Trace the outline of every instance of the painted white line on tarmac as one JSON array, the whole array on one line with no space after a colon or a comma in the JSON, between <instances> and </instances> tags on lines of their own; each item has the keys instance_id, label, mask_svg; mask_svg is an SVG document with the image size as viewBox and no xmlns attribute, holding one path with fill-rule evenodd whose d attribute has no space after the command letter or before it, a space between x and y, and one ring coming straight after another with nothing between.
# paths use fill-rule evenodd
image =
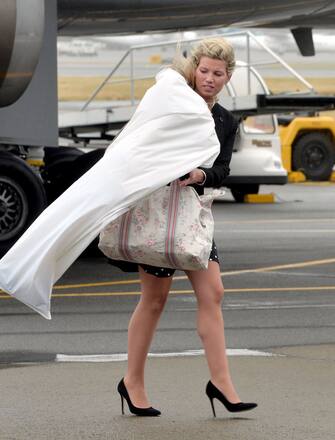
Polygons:
<instances>
[{"instance_id":1,"label":"painted white line on tarmac","mask_svg":"<svg viewBox=\"0 0 335 440\"><path fill-rule=\"evenodd\" d=\"M225 233L230 235L234 233L239 234L245 233L246 234L264 234L266 233L271 234L275 233L280 234L284 234L291 233L296 234L300 233L303 234L307 233L310 234L315 233L324 234L335 233L335 229L306 229L302 228L298 229L266 229L268 230L262 229L242 229L228 230L224 228L216 228L215 230L218 232Z\"/></svg>"},{"instance_id":2,"label":"painted white line on tarmac","mask_svg":"<svg viewBox=\"0 0 335 440\"><path fill-rule=\"evenodd\" d=\"M238 220L223 220L215 219L215 225L220 225L231 224L235 225L238 224L254 224L275 223L299 223L299 225L302 223L312 222L313 223L327 222L328 223L335 222L335 218L298 218L284 219L273 218L269 219L260 219Z\"/></svg>"},{"instance_id":3,"label":"painted white line on tarmac","mask_svg":"<svg viewBox=\"0 0 335 440\"><path fill-rule=\"evenodd\" d=\"M121 353L117 354L85 355L73 355L57 354L55 360L57 362L119 362L127 360L127 353ZM204 355L204 350L188 350L181 352L155 353L149 353L147 357L154 357L158 358L169 357L180 357L197 356ZM227 356L259 356L263 357L274 356L279 356L276 354L256 350L242 349L227 349Z\"/></svg>"}]
</instances>

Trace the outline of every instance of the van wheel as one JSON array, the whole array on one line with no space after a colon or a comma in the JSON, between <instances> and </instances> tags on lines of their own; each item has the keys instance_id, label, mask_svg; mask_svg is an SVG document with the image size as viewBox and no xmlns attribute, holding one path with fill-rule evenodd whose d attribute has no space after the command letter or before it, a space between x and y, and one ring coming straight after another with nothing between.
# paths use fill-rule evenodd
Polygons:
<instances>
[{"instance_id":1,"label":"van wheel","mask_svg":"<svg viewBox=\"0 0 335 440\"><path fill-rule=\"evenodd\" d=\"M29 167L23 160L9 153L2 152L0 155L0 255L2 255L9 249L47 205L45 192L41 180Z\"/></svg>"},{"instance_id":2,"label":"van wheel","mask_svg":"<svg viewBox=\"0 0 335 440\"><path fill-rule=\"evenodd\" d=\"M335 149L331 139L325 133L313 132L301 136L293 147L292 162L292 169L298 171L302 171L308 179L316 181L329 180L334 164L335 152L334 154Z\"/></svg>"},{"instance_id":3,"label":"van wheel","mask_svg":"<svg viewBox=\"0 0 335 440\"><path fill-rule=\"evenodd\" d=\"M244 201L244 196L248 194L258 194L259 190L259 184L241 184L239 185L235 185L231 187L230 188L232 194L236 202L241 203L245 202Z\"/></svg>"}]
</instances>

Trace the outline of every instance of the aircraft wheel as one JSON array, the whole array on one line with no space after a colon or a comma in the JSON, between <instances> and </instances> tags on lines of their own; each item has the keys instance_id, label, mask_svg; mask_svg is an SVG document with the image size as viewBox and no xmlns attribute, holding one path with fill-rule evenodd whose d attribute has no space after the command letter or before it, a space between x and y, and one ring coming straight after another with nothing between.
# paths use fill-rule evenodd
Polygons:
<instances>
[{"instance_id":1,"label":"aircraft wheel","mask_svg":"<svg viewBox=\"0 0 335 440\"><path fill-rule=\"evenodd\" d=\"M33 221L46 207L46 197L42 182L38 175L35 174L23 160L9 153L1 152L0 155L0 255L2 255L9 249L28 227Z\"/></svg>"}]
</instances>

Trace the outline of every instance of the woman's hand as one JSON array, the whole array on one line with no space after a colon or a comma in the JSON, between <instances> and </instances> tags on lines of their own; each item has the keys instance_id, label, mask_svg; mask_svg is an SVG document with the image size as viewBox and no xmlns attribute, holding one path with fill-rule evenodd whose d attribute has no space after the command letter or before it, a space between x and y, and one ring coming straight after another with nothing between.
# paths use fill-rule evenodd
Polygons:
<instances>
[{"instance_id":1,"label":"woman's hand","mask_svg":"<svg viewBox=\"0 0 335 440\"><path fill-rule=\"evenodd\" d=\"M183 180L179 180L179 186L183 187L184 186L195 184L200 184L200 185L204 183L206 179L206 175L204 171L200 169L196 168L190 172L188 178L187 178Z\"/></svg>"}]
</instances>

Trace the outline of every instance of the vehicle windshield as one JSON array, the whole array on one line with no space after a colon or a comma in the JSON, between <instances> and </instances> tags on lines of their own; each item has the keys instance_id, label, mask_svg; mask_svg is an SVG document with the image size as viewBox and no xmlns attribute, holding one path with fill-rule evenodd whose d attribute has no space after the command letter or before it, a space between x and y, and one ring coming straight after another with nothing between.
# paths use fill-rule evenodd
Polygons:
<instances>
[{"instance_id":1,"label":"vehicle windshield","mask_svg":"<svg viewBox=\"0 0 335 440\"><path fill-rule=\"evenodd\" d=\"M257 116L251 116L246 118L243 122L243 128L246 133L270 134L275 132L275 124L274 119L272 115L259 115Z\"/></svg>"}]
</instances>

